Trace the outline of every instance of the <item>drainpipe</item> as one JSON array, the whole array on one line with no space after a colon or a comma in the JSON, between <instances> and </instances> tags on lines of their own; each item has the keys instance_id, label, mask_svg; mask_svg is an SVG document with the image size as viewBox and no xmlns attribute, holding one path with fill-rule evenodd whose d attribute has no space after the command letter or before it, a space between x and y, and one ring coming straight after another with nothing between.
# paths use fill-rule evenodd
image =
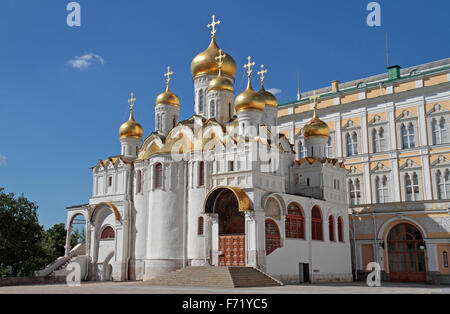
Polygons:
<instances>
[{"instance_id":1,"label":"drainpipe","mask_svg":"<svg viewBox=\"0 0 450 314\"><path fill-rule=\"evenodd\" d=\"M375 213L377 212L372 212L373 223L374 231L374 242L375 258L375 262L379 263L378 262L378 254L377 237L376 233L377 231L377 227L375 219Z\"/></svg>"},{"instance_id":2,"label":"drainpipe","mask_svg":"<svg viewBox=\"0 0 450 314\"><path fill-rule=\"evenodd\" d=\"M354 267L355 265L354 272L355 279L356 281L358 280L357 271L357 258L356 249L357 251L356 242L356 227L354 217L354 211L352 208L352 217L353 233L354 253L353 251L354 259Z\"/></svg>"}]
</instances>

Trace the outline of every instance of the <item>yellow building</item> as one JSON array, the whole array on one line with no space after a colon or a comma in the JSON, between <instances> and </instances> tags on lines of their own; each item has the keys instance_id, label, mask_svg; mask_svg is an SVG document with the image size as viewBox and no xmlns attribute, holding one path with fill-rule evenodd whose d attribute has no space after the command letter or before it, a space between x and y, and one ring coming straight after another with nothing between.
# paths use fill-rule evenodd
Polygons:
<instances>
[{"instance_id":1,"label":"yellow building","mask_svg":"<svg viewBox=\"0 0 450 314\"><path fill-rule=\"evenodd\" d=\"M344 162L348 171L347 183L345 187L348 196L354 273L359 279L366 273L365 268L369 262L376 261L381 265L385 279L396 281L422 281L450 283L449 253L450 247L450 58L405 69L395 66L389 67L387 73L342 84L334 80L330 86L317 91L320 96L319 115L329 126L331 130L327 151L329 156ZM279 105L278 122L280 132L286 135L295 146L297 159L305 157L303 127L311 118L314 105L311 100L312 92L303 94L297 101Z\"/></svg>"}]
</instances>

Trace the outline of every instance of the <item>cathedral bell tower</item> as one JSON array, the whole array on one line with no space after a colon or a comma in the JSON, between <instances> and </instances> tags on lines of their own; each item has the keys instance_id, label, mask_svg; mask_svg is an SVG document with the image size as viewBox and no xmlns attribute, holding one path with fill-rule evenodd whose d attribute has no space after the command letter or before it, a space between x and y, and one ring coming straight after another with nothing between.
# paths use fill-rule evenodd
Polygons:
<instances>
[{"instance_id":1,"label":"cathedral bell tower","mask_svg":"<svg viewBox=\"0 0 450 314\"><path fill-rule=\"evenodd\" d=\"M307 150L307 157L323 158L326 157L326 150L330 135L330 131L328 125L323 121L318 118L317 113L317 107L320 97L316 97L316 93L314 90L314 95L312 99L311 99L314 103L314 115L311 121L306 124L304 128L305 145Z\"/></svg>"},{"instance_id":2,"label":"cathedral bell tower","mask_svg":"<svg viewBox=\"0 0 450 314\"><path fill-rule=\"evenodd\" d=\"M127 101L130 103L130 116L128 121L123 124L120 128L119 133L121 145L121 155L125 157L136 158L138 154L138 149L143 137L143 129L141 125L135 121L133 115L135 99L133 93L131 93L131 99Z\"/></svg>"},{"instance_id":3,"label":"cathedral bell tower","mask_svg":"<svg viewBox=\"0 0 450 314\"><path fill-rule=\"evenodd\" d=\"M179 120L180 106L180 102L178 97L170 90L170 86L171 76L174 72L170 71L170 67L169 66L166 74L164 74L167 84L166 91L162 93L158 96L156 100L155 113L155 128L157 132L165 136L178 124Z\"/></svg>"}]
</instances>

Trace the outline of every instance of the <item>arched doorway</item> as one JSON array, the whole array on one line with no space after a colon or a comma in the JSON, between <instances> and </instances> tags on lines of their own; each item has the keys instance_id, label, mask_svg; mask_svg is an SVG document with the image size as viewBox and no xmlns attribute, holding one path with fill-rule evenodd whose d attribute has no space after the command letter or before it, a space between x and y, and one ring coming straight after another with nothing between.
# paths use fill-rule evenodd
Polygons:
<instances>
[{"instance_id":1,"label":"arched doorway","mask_svg":"<svg viewBox=\"0 0 450 314\"><path fill-rule=\"evenodd\" d=\"M426 281L425 244L421 232L413 225L406 223L401 223L393 228L389 233L387 241L388 245L389 264L390 276L391 281L424 282Z\"/></svg>"},{"instance_id":2,"label":"arched doorway","mask_svg":"<svg viewBox=\"0 0 450 314\"><path fill-rule=\"evenodd\" d=\"M205 213L217 214L218 218L218 266L246 266L246 257L245 248L246 244L245 229L245 211L250 211L250 202L246 194L240 188L226 187L220 187L213 190L209 193L205 202Z\"/></svg>"}]
</instances>

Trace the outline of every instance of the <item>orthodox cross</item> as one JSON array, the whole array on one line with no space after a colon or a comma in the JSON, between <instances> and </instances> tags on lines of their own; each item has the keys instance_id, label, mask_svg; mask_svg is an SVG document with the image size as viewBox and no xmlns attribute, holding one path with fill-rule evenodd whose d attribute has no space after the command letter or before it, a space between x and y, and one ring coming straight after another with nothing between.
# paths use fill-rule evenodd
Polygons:
<instances>
[{"instance_id":1,"label":"orthodox cross","mask_svg":"<svg viewBox=\"0 0 450 314\"><path fill-rule=\"evenodd\" d=\"M221 22L220 20L216 21L215 20L215 15L212 15L212 23L207 25L208 28L211 28L212 26L211 35L212 33L212 38L215 38L216 29L215 26L220 24Z\"/></svg>"},{"instance_id":2,"label":"orthodox cross","mask_svg":"<svg viewBox=\"0 0 450 314\"><path fill-rule=\"evenodd\" d=\"M252 73L252 68L255 64L255 62L251 62L251 58L249 55L248 60L248 64L244 65L244 68L248 69L247 72L248 76L250 77Z\"/></svg>"},{"instance_id":3,"label":"orthodox cross","mask_svg":"<svg viewBox=\"0 0 450 314\"><path fill-rule=\"evenodd\" d=\"M313 97L309 99L312 100L314 103L314 115L316 118L317 114L317 107L319 102L320 96L316 96L316 91L314 91L313 96Z\"/></svg>"},{"instance_id":4,"label":"orthodox cross","mask_svg":"<svg viewBox=\"0 0 450 314\"><path fill-rule=\"evenodd\" d=\"M261 72L260 70L257 74L260 76L262 84L264 84L264 80L265 78L264 74L268 72L267 69L264 69L264 65L261 65Z\"/></svg>"},{"instance_id":5,"label":"orthodox cross","mask_svg":"<svg viewBox=\"0 0 450 314\"><path fill-rule=\"evenodd\" d=\"M219 50L219 55L214 59L216 59L218 63L219 69L221 69L224 60L227 55L220 49Z\"/></svg>"},{"instance_id":6,"label":"orthodox cross","mask_svg":"<svg viewBox=\"0 0 450 314\"><path fill-rule=\"evenodd\" d=\"M135 99L134 96L133 92L131 92L131 99L128 100L128 102L130 105L130 111L133 112L134 108L134 102L136 101L136 97Z\"/></svg>"},{"instance_id":7,"label":"orthodox cross","mask_svg":"<svg viewBox=\"0 0 450 314\"><path fill-rule=\"evenodd\" d=\"M173 71L170 71L170 66L168 66L167 74L166 72L164 75L164 77L166 77L167 84L169 85L171 79L171 75L175 74L174 73Z\"/></svg>"}]
</instances>

